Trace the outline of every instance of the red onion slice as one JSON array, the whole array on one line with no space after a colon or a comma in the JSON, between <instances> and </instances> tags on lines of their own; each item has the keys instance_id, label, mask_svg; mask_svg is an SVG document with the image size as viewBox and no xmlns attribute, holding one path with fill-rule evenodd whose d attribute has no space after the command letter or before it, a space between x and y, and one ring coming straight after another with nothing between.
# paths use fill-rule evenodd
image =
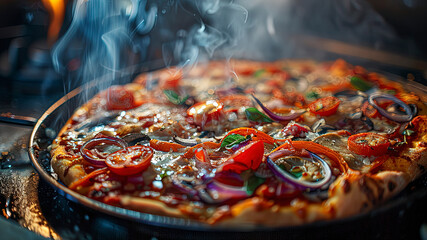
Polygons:
<instances>
[{"instance_id":1,"label":"red onion slice","mask_svg":"<svg viewBox=\"0 0 427 240\"><path fill-rule=\"evenodd\" d=\"M189 184L185 184L182 178L181 180L180 177L177 175L180 173L173 173L175 174L171 175L171 178L173 185L181 191L191 196L194 196L198 194L197 190L193 189ZM193 176L192 179L193 180L194 180Z\"/></svg>"},{"instance_id":2,"label":"red onion slice","mask_svg":"<svg viewBox=\"0 0 427 240\"><path fill-rule=\"evenodd\" d=\"M368 99L369 104L373 106L376 109L385 117L393 121L398 122L407 122L411 120L414 116L415 115L410 106L409 106L405 103L399 99L392 95L380 93L376 93L369 96ZM404 115L398 115L391 113L377 105L377 104L374 100L377 99L385 99L390 100L392 101L398 105L403 108L406 114Z\"/></svg>"},{"instance_id":3,"label":"red onion slice","mask_svg":"<svg viewBox=\"0 0 427 240\"><path fill-rule=\"evenodd\" d=\"M186 139L175 136L174 135L173 139L175 142L180 144L184 146L188 146L191 147L196 145L200 143L207 142L218 142L218 139L214 138L206 138L190 139Z\"/></svg>"},{"instance_id":4,"label":"red onion slice","mask_svg":"<svg viewBox=\"0 0 427 240\"><path fill-rule=\"evenodd\" d=\"M231 200L243 199L249 196L246 191L244 187L237 187L224 184L214 180L206 184L206 188L202 189L199 189L198 193L201 200L207 203L212 204L216 204L225 202Z\"/></svg>"},{"instance_id":5,"label":"red onion slice","mask_svg":"<svg viewBox=\"0 0 427 240\"><path fill-rule=\"evenodd\" d=\"M254 99L259 105L263 110L272 120L280 122L293 120L300 116L307 111L304 111L306 110L292 113L292 114L285 116L280 115L276 114L269 109L265 106L263 105L261 101L252 94L253 95L251 95Z\"/></svg>"},{"instance_id":6,"label":"red onion slice","mask_svg":"<svg viewBox=\"0 0 427 240\"><path fill-rule=\"evenodd\" d=\"M80 152L83 158L90 163L96 166L102 167L106 166L105 159L97 158L91 156L87 154L85 150L88 150L102 144L110 145L114 145L122 148L126 148L127 147L127 143L123 140L119 138L109 137L104 137L100 138L94 138L88 141L84 144L82 146L80 149Z\"/></svg>"},{"instance_id":7,"label":"red onion slice","mask_svg":"<svg viewBox=\"0 0 427 240\"><path fill-rule=\"evenodd\" d=\"M328 183L332 175L331 170L328 164L321 158L317 155L307 150L309 153L313 161L321 163L322 167L324 171L324 178L317 182L309 182L301 180L296 179L290 174L278 166L275 162L276 159L281 157L285 155L289 155L289 151L283 150L279 150L270 154L267 158L267 164L275 175L281 180L291 184L302 190L309 189L315 189L320 188L327 183Z\"/></svg>"}]
</instances>

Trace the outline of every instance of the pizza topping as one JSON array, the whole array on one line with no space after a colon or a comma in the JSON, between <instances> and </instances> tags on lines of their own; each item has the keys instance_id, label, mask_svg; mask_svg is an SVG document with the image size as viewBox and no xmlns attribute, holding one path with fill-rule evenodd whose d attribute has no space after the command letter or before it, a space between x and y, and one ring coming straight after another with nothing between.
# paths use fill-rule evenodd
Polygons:
<instances>
[{"instance_id":1,"label":"pizza topping","mask_svg":"<svg viewBox=\"0 0 427 240\"><path fill-rule=\"evenodd\" d=\"M70 185L69 184L69 188L73 190L77 190L78 188L90 185L95 181L93 179L102 174L106 173L108 170L105 166L104 168L98 169L90 173L84 177L74 182Z\"/></svg>"},{"instance_id":2,"label":"pizza topping","mask_svg":"<svg viewBox=\"0 0 427 240\"><path fill-rule=\"evenodd\" d=\"M168 152L172 151L173 152L180 152L186 147L180 144L164 141L157 140L155 139L151 139L150 142L150 147L158 151Z\"/></svg>"},{"instance_id":3,"label":"pizza topping","mask_svg":"<svg viewBox=\"0 0 427 240\"><path fill-rule=\"evenodd\" d=\"M242 147L230 156L226 160L222 165L218 167L217 171L231 171L235 172L240 173L245 170L252 169L257 169L261 163L263 159L264 153L264 145L262 141L253 141L247 145Z\"/></svg>"},{"instance_id":4,"label":"pizza topping","mask_svg":"<svg viewBox=\"0 0 427 240\"><path fill-rule=\"evenodd\" d=\"M192 123L203 127L208 124L212 121L214 120L219 121L220 117L222 114L223 104L220 102L216 100L206 100L208 101L198 103L192 106L187 110L187 114L189 117Z\"/></svg>"},{"instance_id":5,"label":"pizza topping","mask_svg":"<svg viewBox=\"0 0 427 240\"><path fill-rule=\"evenodd\" d=\"M107 101L106 106L108 110L127 110L135 108L141 105L143 102L136 99L133 92L127 89L123 86L112 86L114 87L110 87L107 91L107 97L106 95Z\"/></svg>"},{"instance_id":6,"label":"pizza topping","mask_svg":"<svg viewBox=\"0 0 427 240\"><path fill-rule=\"evenodd\" d=\"M210 204L214 204L221 203L227 201L241 199L248 197L245 187L238 187L229 185L213 180L205 184L207 185L199 189L199 197L205 202Z\"/></svg>"},{"instance_id":7,"label":"pizza topping","mask_svg":"<svg viewBox=\"0 0 427 240\"><path fill-rule=\"evenodd\" d=\"M265 143L274 145L276 142L276 140L274 138L267 134L263 132L253 128L249 128L244 127L240 128L237 128L230 131L225 135L221 141L221 144L229 135L238 134L244 136L251 136L252 140L258 141L257 140L261 141Z\"/></svg>"},{"instance_id":8,"label":"pizza topping","mask_svg":"<svg viewBox=\"0 0 427 240\"><path fill-rule=\"evenodd\" d=\"M83 158L90 163L95 166L106 166L105 159L107 155L113 152L127 147L127 145L125 141L119 138L107 137L102 137L100 138L94 138L88 141L80 147L80 152Z\"/></svg>"},{"instance_id":9,"label":"pizza topping","mask_svg":"<svg viewBox=\"0 0 427 240\"><path fill-rule=\"evenodd\" d=\"M363 92L367 91L373 87L374 86L370 83L366 81L360 77L356 76L354 76L350 78L350 82L352 86L358 90L363 91Z\"/></svg>"},{"instance_id":10,"label":"pizza topping","mask_svg":"<svg viewBox=\"0 0 427 240\"><path fill-rule=\"evenodd\" d=\"M385 137L381 135L374 133L359 133L361 134L356 134L349 137L348 142L348 149L353 152L360 155L365 156L378 156L382 155L386 153L390 144L389 140Z\"/></svg>"},{"instance_id":11,"label":"pizza topping","mask_svg":"<svg viewBox=\"0 0 427 240\"><path fill-rule=\"evenodd\" d=\"M399 99L392 95L379 93L375 93L377 94L373 94L368 97L369 104L371 104L374 108L378 110L380 114L389 119L393 121L400 122L407 122L411 120L414 116L415 115L413 109L405 103ZM390 112L378 105L374 100L385 99L393 101L397 105L402 108L405 114L398 114Z\"/></svg>"},{"instance_id":12,"label":"pizza topping","mask_svg":"<svg viewBox=\"0 0 427 240\"><path fill-rule=\"evenodd\" d=\"M173 139L175 142L184 146L189 146L191 147L196 145L200 143L207 142L214 142L218 140L215 138L203 138L203 136L199 136L199 138L195 138L187 139L176 136L174 136Z\"/></svg>"},{"instance_id":13,"label":"pizza topping","mask_svg":"<svg viewBox=\"0 0 427 240\"><path fill-rule=\"evenodd\" d=\"M296 111L290 112L292 113L286 116L280 115L279 115L275 113L269 109L257 98L252 94L252 96L254 99L263 110L272 120L280 122L284 122L296 119L297 118L302 115L305 111Z\"/></svg>"},{"instance_id":14,"label":"pizza topping","mask_svg":"<svg viewBox=\"0 0 427 240\"><path fill-rule=\"evenodd\" d=\"M251 137L250 135L244 136L237 134L231 134L224 138L221 143L221 148L230 149L231 149L234 151L235 151L241 147L248 144L251 139Z\"/></svg>"},{"instance_id":15,"label":"pizza topping","mask_svg":"<svg viewBox=\"0 0 427 240\"><path fill-rule=\"evenodd\" d=\"M167 98L170 102L176 105L182 105L186 102L189 97L188 95L184 96L182 96L178 95L175 91L171 90L164 90L163 92Z\"/></svg>"},{"instance_id":16,"label":"pizza topping","mask_svg":"<svg viewBox=\"0 0 427 240\"><path fill-rule=\"evenodd\" d=\"M273 120L264 114L262 113L257 109L253 107L245 109L245 113L248 120L258 123L269 123L273 122Z\"/></svg>"},{"instance_id":17,"label":"pizza topping","mask_svg":"<svg viewBox=\"0 0 427 240\"><path fill-rule=\"evenodd\" d=\"M310 130L309 128L297 123L293 122L291 122L284 128L280 131L286 136L290 136L298 138L303 138L307 136L307 134Z\"/></svg>"},{"instance_id":18,"label":"pizza topping","mask_svg":"<svg viewBox=\"0 0 427 240\"><path fill-rule=\"evenodd\" d=\"M328 116L332 115L336 113L341 102L342 101L337 98L332 96L328 97L325 97L317 100L311 103L308 107L311 113L321 116Z\"/></svg>"},{"instance_id":19,"label":"pizza topping","mask_svg":"<svg viewBox=\"0 0 427 240\"><path fill-rule=\"evenodd\" d=\"M280 179L285 182L292 184L301 189L311 189L320 188L330 180L332 173L328 164L321 158L317 155L309 151L309 158L302 158L299 156L290 156L288 151L282 149L270 154L267 159L267 164L275 175Z\"/></svg>"},{"instance_id":20,"label":"pizza topping","mask_svg":"<svg viewBox=\"0 0 427 240\"><path fill-rule=\"evenodd\" d=\"M135 174L143 171L149 167L151 163L151 160L153 156L153 148L146 146L139 145L135 146L132 146L118 151L111 154L106 158L105 162L111 171L119 175L124 175L126 176Z\"/></svg>"}]
</instances>

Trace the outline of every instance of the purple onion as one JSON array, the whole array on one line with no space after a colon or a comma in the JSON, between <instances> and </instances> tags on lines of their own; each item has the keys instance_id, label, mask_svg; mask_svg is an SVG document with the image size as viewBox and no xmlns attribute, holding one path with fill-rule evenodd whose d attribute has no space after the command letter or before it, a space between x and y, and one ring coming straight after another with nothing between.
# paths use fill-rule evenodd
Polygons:
<instances>
[{"instance_id":1,"label":"purple onion","mask_svg":"<svg viewBox=\"0 0 427 240\"><path fill-rule=\"evenodd\" d=\"M114 145L123 148L123 149L127 147L127 143L123 140L119 138L109 137L103 137L101 138L94 138L84 143L80 149L80 152L83 158L90 163L96 166L102 167L106 166L105 159L95 158L91 156L88 155L85 151L93 148L99 145L103 144L110 145Z\"/></svg>"},{"instance_id":2,"label":"purple onion","mask_svg":"<svg viewBox=\"0 0 427 240\"><path fill-rule=\"evenodd\" d=\"M328 164L321 158L317 155L307 150L309 153L313 161L321 163L324 170L324 178L317 182L309 182L301 180L296 179L290 174L278 166L275 162L275 160L285 155L289 155L289 151L283 150L279 150L272 153L267 157L267 164L272 171L279 179L283 181L291 184L302 190L309 189L315 189L320 188L327 183L328 183L332 175L331 170Z\"/></svg>"},{"instance_id":3,"label":"purple onion","mask_svg":"<svg viewBox=\"0 0 427 240\"><path fill-rule=\"evenodd\" d=\"M173 139L175 142L184 146L189 146L191 147L196 145L200 143L207 142L216 142L219 140L215 138L208 138L190 139L186 139L175 136L174 135Z\"/></svg>"},{"instance_id":4,"label":"purple onion","mask_svg":"<svg viewBox=\"0 0 427 240\"><path fill-rule=\"evenodd\" d=\"M261 101L252 94L252 96L254 99L259 105L263 110L272 120L280 122L293 120L302 115L306 111L301 111L290 114L291 115L284 116L276 114L269 109L265 106L263 105Z\"/></svg>"},{"instance_id":5,"label":"purple onion","mask_svg":"<svg viewBox=\"0 0 427 240\"><path fill-rule=\"evenodd\" d=\"M232 146L231 149L234 153L235 152L241 148L249 144L250 143L250 139L247 139L239 143Z\"/></svg>"},{"instance_id":6,"label":"purple onion","mask_svg":"<svg viewBox=\"0 0 427 240\"><path fill-rule=\"evenodd\" d=\"M415 115L410 106L409 106L405 103L399 99L392 95L381 93L377 93L369 96L368 99L369 104L379 111L380 114L389 119L396 122L407 122L411 120L414 116ZM377 104L374 100L376 99L385 99L393 101L396 104L403 108L406 114L404 115L398 115L391 113L377 105Z\"/></svg>"},{"instance_id":7,"label":"purple onion","mask_svg":"<svg viewBox=\"0 0 427 240\"><path fill-rule=\"evenodd\" d=\"M144 179L142 175L143 174L138 173L140 174L132 175L127 177L127 182L135 184L142 184L144 183Z\"/></svg>"},{"instance_id":8,"label":"purple onion","mask_svg":"<svg viewBox=\"0 0 427 240\"><path fill-rule=\"evenodd\" d=\"M184 183L185 182L181 179L180 179L178 175L180 173L175 172L172 176L171 174L171 178L173 185L183 192L187 194L192 196L197 195L198 191Z\"/></svg>"},{"instance_id":9,"label":"purple onion","mask_svg":"<svg viewBox=\"0 0 427 240\"><path fill-rule=\"evenodd\" d=\"M246 191L244 187L237 187L224 184L214 180L206 184L206 188L199 189L198 193L201 200L207 203L212 204L216 204L225 202L229 200L237 199L241 199L245 198L249 196Z\"/></svg>"}]
</instances>

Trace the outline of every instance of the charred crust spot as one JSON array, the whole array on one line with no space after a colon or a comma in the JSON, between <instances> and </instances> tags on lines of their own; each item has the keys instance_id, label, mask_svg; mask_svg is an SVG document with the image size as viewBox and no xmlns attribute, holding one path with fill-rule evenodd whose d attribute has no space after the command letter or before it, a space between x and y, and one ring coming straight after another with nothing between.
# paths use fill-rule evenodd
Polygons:
<instances>
[{"instance_id":1,"label":"charred crust spot","mask_svg":"<svg viewBox=\"0 0 427 240\"><path fill-rule=\"evenodd\" d=\"M351 186L348 180L346 179L344 179L342 183L343 192L346 193L348 193L350 191L351 187Z\"/></svg>"},{"instance_id":2,"label":"charred crust spot","mask_svg":"<svg viewBox=\"0 0 427 240\"><path fill-rule=\"evenodd\" d=\"M364 210L368 208L369 204L367 202L363 202L361 208L361 210Z\"/></svg>"},{"instance_id":3,"label":"charred crust spot","mask_svg":"<svg viewBox=\"0 0 427 240\"><path fill-rule=\"evenodd\" d=\"M377 200L373 191L368 185L368 178L365 176L361 177L358 182L360 187L360 188L370 202L375 205L377 201Z\"/></svg>"},{"instance_id":4,"label":"charred crust spot","mask_svg":"<svg viewBox=\"0 0 427 240\"><path fill-rule=\"evenodd\" d=\"M392 182L394 181L389 181L387 185L389 192L392 192L396 187L397 186L396 183Z\"/></svg>"},{"instance_id":5,"label":"charred crust spot","mask_svg":"<svg viewBox=\"0 0 427 240\"><path fill-rule=\"evenodd\" d=\"M427 147L427 142L421 142L419 145L419 147Z\"/></svg>"},{"instance_id":6,"label":"charred crust spot","mask_svg":"<svg viewBox=\"0 0 427 240\"><path fill-rule=\"evenodd\" d=\"M418 164L418 168L420 169L423 174L426 170L424 166L420 164Z\"/></svg>"},{"instance_id":7,"label":"charred crust spot","mask_svg":"<svg viewBox=\"0 0 427 240\"><path fill-rule=\"evenodd\" d=\"M373 178L371 182L377 187L378 193L378 198L381 202L383 199L384 191L385 191L384 189L378 181L380 180L375 180Z\"/></svg>"}]
</instances>

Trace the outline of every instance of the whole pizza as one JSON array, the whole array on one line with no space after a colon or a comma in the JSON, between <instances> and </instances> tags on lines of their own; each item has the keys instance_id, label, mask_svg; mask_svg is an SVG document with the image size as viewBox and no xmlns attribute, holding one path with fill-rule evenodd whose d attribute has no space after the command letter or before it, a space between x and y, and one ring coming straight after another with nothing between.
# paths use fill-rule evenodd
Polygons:
<instances>
[{"instance_id":1,"label":"whole pizza","mask_svg":"<svg viewBox=\"0 0 427 240\"><path fill-rule=\"evenodd\" d=\"M110 205L152 214L189 219L203 223L229 226L240 225L285 226L346 217L370 210L400 192L412 181L424 173L427 166L427 109L421 96L404 89L401 84L358 66L353 66L342 60L324 63L291 60L271 62L233 60L229 61L215 61L199 65L189 70L170 68L139 75L132 83L120 86L113 86L99 93L76 111L60 132L51 146L52 167L63 183L71 189L87 197Z\"/></svg>"}]
</instances>

